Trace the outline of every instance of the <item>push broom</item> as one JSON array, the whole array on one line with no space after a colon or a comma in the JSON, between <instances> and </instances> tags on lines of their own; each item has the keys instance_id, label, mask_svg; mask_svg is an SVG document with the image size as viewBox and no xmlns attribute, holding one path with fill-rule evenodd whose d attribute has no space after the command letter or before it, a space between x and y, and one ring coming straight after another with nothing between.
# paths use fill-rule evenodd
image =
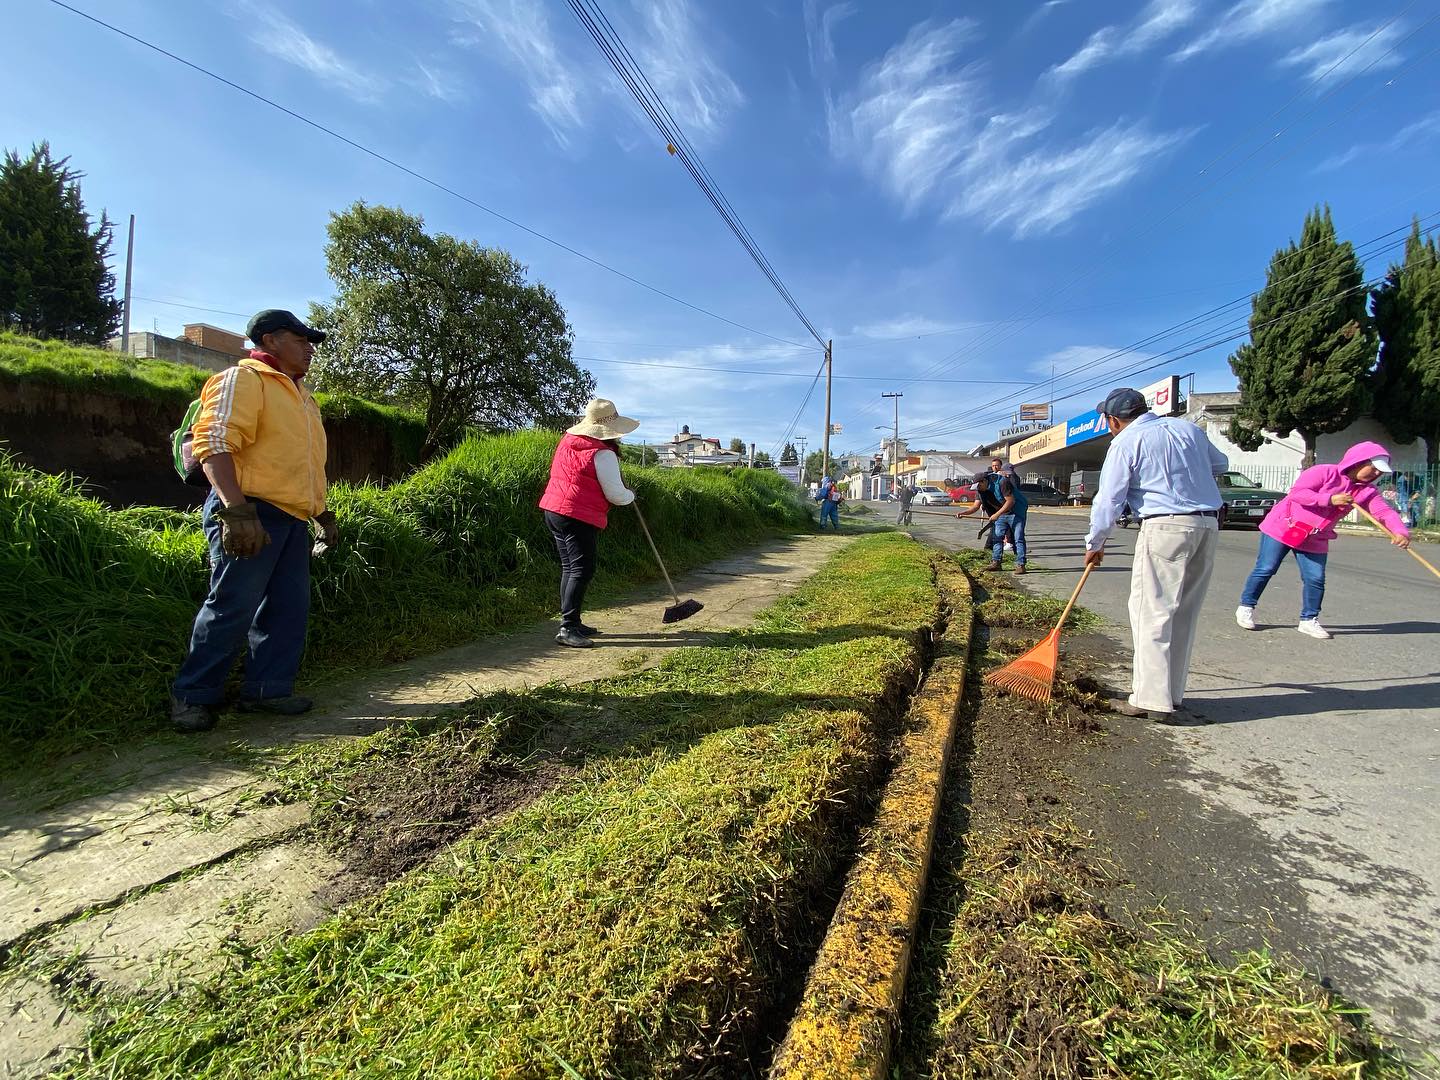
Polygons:
<instances>
[{"instance_id":1,"label":"push broom","mask_svg":"<svg viewBox=\"0 0 1440 1080\"><path fill-rule=\"evenodd\" d=\"M1053 684L1058 664L1058 647L1061 630L1093 568L1087 564L1055 627L1047 636L1019 658L987 675L984 681L998 688L1016 695L1040 702L1049 702L1052 698Z\"/></svg>"},{"instance_id":2,"label":"push broom","mask_svg":"<svg viewBox=\"0 0 1440 1080\"><path fill-rule=\"evenodd\" d=\"M675 604L666 608L662 617L662 623L669 624L684 620L703 610L703 604L693 599L680 600L666 567L654 542L637 502L632 504L636 512L639 523L665 579Z\"/></svg>"},{"instance_id":3,"label":"push broom","mask_svg":"<svg viewBox=\"0 0 1440 1080\"><path fill-rule=\"evenodd\" d=\"M1353 507L1366 519L1386 535L1392 537L1396 535L1387 528L1365 509L1358 505ZM1412 548L1404 549L1438 578L1440 578L1440 569L1438 569Z\"/></svg>"}]
</instances>

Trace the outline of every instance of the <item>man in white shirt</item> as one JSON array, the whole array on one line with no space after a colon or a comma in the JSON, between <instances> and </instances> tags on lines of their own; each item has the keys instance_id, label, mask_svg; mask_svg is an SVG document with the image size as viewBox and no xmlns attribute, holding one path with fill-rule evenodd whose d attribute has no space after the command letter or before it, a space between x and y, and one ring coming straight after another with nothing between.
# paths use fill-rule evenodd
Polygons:
<instances>
[{"instance_id":1,"label":"man in white shirt","mask_svg":"<svg viewBox=\"0 0 1440 1080\"><path fill-rule=\"evenodd\" d=\"M1228 460L1197 426L1183 419L1153 415L1138 390L1118 388L1096 407L1115 434L1103 466L1086 539L1085 565L1097 566L1103 561L1105 541L1127 503L1143 521L1133 560L1129 611L1134 647L1132 690L1128 700L1115 706L1121 713L1169 722L1182 704L1201 608L1213 569L1222 501L1215 475L1228 469Z\"/></svg>"}]
</instances>

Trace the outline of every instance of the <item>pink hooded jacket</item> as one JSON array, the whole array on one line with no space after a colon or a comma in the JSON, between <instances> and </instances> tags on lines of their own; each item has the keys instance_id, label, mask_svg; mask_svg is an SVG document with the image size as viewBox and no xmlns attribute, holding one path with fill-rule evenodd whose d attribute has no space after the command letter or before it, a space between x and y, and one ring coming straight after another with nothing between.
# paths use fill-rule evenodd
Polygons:
<instances>
[{"instance_id":1,"label":"pink hooded jacket","mask_svg":"<svg viewBox=\"0 0 1440 1080\"><path fill-rule=\"evenodd\" d=\"M1331 498L1338 493L1350 494L1355 504L1365 508L1395 534L1407 537L1408 530L1399 516L1373 485L1356 483L1345 474L1346 470L1377 457L1389 458L1389 451L1376 442L1361 442L1347 450L1338 465L1316 465L1302 472L1287 495L1272 508L1259 527L1265 535L1280 540L1292 523L1312 528L1311 536L1296 549L1309 554L1324 554L1328 552L1329 541L1336 538L1335 523L1349 513L1349 507L1332 505Z\"/></svg>"}]
</instances>

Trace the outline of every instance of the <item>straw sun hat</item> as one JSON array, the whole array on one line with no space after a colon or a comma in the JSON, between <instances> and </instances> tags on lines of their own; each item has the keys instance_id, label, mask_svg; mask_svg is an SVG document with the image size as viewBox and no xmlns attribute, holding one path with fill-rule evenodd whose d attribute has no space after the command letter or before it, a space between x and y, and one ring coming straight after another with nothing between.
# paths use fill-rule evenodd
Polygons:
<instances>
[{"instance_id":1,"label":"straw sun hat","mask_svg":"<svg viewBox=\"0 0 1440 1080\"><path fill-rule=\"evenodd\" d=\"M612 440L634 431L640 425L638 420L620 415L614 403L608 399L596 398L589 401L586 407L584 416L580 422L568 429L568 433L603 440Z\"/></svg>"}]
</instances>

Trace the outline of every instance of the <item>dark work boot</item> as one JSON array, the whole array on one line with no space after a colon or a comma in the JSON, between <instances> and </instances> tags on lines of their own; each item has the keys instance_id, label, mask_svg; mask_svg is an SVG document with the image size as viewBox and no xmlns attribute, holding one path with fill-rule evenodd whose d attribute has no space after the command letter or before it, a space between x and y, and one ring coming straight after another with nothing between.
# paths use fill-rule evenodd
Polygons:
<instances>
[{"instance_id":1,"label":"dark work boot","mask_svg":"<svg viewBox=\"0 0 1440 1080\"><path fill-rule=\"evenodd\" d=\"M212 730L217 724L218 716L216 708L209 705L188 703L172 696L171 701L171 714L172 726L177 732L196 733Z\"/></svg>"},{"instance_id":2,"label":"dark work boot","mask_svg":"<svg viewBox=\"0 0 1440 1080\"><path fill-rule=\"evenodd\" d=\"M986 567L986 570L996 572L1001 571L1002 567L1002 563L999 561L994 561Z\"/></svg>"},{"instance_id":3,"label":"dark work boot","mask_svg":"<svg viewBox=\"0 0 1440 1080\"><path fill-rule=\"evenodd\" d=\"M242 698L236 703L239 712L255 712L279 715L297 715L309 711L313 706L313 700L302 696L291 695L282 697L262 698Z\"/></svg>"},{"instance_id":4,"label":"dark work boot","mask_svg":"<svg viewBox=\"0 0 1440 1080\"><path fill-rule=\"evenodd\" d=\"M573 648L593 648L593 643L589 637L585 636L580 629L573 627L562 627L555 637L557 644Z\"/></svg>"},{"instance_id":5,"label":"dark work boot","mask_svg":"<svg viewBox=\"0 0 1440 1080\"><path fill-rule=\"evenodd\" d=\"M593 637L601 635L602 631L586 624L580 623L576 628L581 634L587 637Z\"/></svg>"}]
</instances>

